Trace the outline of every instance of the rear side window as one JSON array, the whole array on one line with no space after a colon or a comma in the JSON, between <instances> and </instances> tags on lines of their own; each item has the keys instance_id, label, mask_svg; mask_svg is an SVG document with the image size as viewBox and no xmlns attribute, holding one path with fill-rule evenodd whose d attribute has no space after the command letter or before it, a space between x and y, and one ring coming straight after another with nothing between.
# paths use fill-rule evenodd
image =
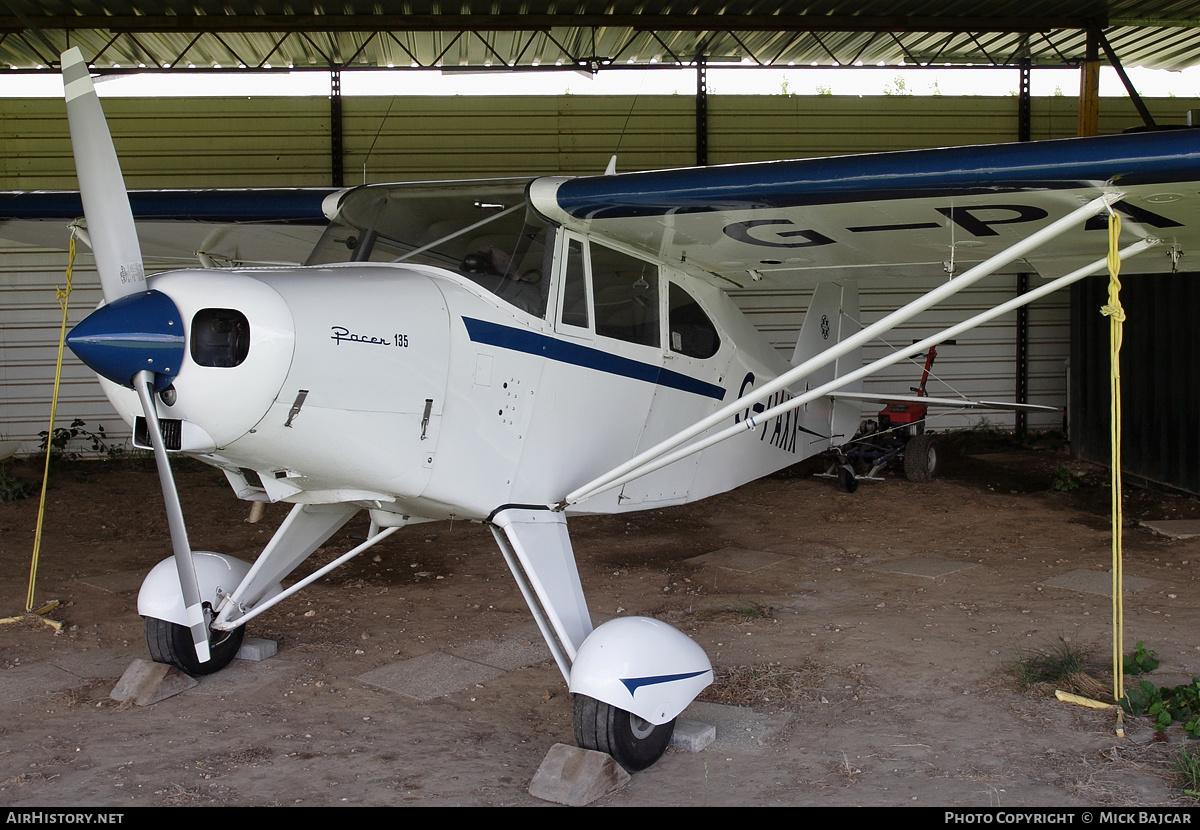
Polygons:
<instances>
[{"instance_id":1,"label":"rear side window","mask_svg":"<svg viewBox=\"0 0 1200 830\"><path fill-rule=\"evenodd\" d=\"M240 365L247 358L250 341L250 328L247 318L238 310L210 308L198 311L192 321L190 350L193 361L200 366L229 368Z\"/></svg>"},{"instance_id":2,"label":"rear side window","mask_svg":"<svg viewBox=\"0 0 1200 830\"><path fill-rule=\"evenodd\" d=\"M720 338L715 326L699 304L682 287L670 282L669 289L669 312L670 350L693 358L706 359L716 354L720 346Z\"/></svg>"},{"instance_id":3,"label":"rear side window","mask_svg":"<svg viewBox=\"0 0 1200 830\"><path fill-rule=\"evenodd\" d=\"M589 327L589 311L587 301L586 277L582 245L579 240L571 239L569 242L566 267L564 271L563 289L564 297L561 319L563 324L578 327L585 328Z\"/></svg>"}]
</instances>

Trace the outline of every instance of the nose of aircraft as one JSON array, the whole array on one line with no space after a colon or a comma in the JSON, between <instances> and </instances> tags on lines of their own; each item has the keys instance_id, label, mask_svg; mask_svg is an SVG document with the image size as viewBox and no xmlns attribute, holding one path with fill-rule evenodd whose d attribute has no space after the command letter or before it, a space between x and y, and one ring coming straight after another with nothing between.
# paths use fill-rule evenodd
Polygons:
<instances>
[{"instance_id":1,"label":"nose of aircraft","mask_svg":"<svg viewBox=\"0 0 1200 830\"><path fill-rule=\"evenodd\" d=\"M77 325L67 337L67 345L84 363L103 377L122 386L132 388L131 378L140 371L149 370L155 373L155 390L160 391L169 385L178 373L185 354L185 330L180 312L170 298L157 290L147 290L123 297L96 310Z\"/></svg>"}]
</instances>

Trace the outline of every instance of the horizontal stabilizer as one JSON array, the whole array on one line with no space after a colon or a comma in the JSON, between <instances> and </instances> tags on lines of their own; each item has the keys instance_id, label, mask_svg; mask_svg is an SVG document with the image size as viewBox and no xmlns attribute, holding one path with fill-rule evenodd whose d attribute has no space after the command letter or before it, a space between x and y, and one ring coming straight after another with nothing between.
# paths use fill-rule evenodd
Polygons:
<instances>
[{"instance_id":1,"label":"horizontal stabilizer","mask_svg":"<svg viewBox=\"0 0 1200 830\"><path fill-rule=\"evenodd\" d=\"M1004 401L977 401L960 398L940 398L911 395L879 395L867 393L835 391L829 394L830 398L854 399L885 404L921 404L934 407L991 409L1036 412L1056 412L1060 411L1057 407Z\"/></svg>"}]
</instances>

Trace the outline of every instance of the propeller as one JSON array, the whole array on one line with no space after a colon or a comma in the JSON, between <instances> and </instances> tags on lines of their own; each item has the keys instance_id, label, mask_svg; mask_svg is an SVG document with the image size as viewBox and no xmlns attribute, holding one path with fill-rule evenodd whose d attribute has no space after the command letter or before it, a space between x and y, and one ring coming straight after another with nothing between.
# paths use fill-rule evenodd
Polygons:
<instances>
[{"instance_id":1,"label":"propeller","mask_svg":"<svg viewBox=\"0 0 1200 830\"><path fill-rule=\"evenodd\" d=\"M210 661L208 618L203 605L182 510L158 420L154 394L170 385L183 360L185 347L184 325L179 311L167 295L148 288L133 216L112 139L86 63L77 47L62 53L61 61L70 135L90 242L95 258L105 303L73 329L66 341L74 353L99 375L137 392L153 448L166 509L174 556L187 614L187 620L199 663Z\"/></svg>"}]
</instances>

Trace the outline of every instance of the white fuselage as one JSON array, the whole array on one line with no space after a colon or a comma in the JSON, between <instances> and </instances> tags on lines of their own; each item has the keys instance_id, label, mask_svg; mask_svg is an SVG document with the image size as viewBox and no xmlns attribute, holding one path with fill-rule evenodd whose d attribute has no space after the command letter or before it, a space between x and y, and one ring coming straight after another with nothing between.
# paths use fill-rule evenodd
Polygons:
<instances>
[{"instance_id":1,"label":"white fuselage","mask_svg":"<svg viewBox=\"0 0 1200 830\"><path fill-rule=\"evenodd\" d=\"M192 322L203 308L243 313L249 326L249 348L239 365L201 366L192 347L174 383L177 395L172 406L158 402L159 417L183 422L181 450L222 468L242 498L301 503L355 502L369 509L415 518L484 518L502 504L555 504L574 488L677 432L789 367L718 289L661 265L654 297L663 326L655 344L635 343L597 333L596 314L583 324L565 314L558 267L554 269L543 318L524 311L457 273L417 264L353 263L292 269L169 272L150 279L151 285L177 304L192 344ZM685 502L723 491L828 448L829 408L813 405L579 504L579 512L615 512ZM703 310L720 341L708 357L688 356L668 300L681 289ZM103 382L118 411L131 423L141 409L132 391Z\"/></svg>"}]
</instances>

